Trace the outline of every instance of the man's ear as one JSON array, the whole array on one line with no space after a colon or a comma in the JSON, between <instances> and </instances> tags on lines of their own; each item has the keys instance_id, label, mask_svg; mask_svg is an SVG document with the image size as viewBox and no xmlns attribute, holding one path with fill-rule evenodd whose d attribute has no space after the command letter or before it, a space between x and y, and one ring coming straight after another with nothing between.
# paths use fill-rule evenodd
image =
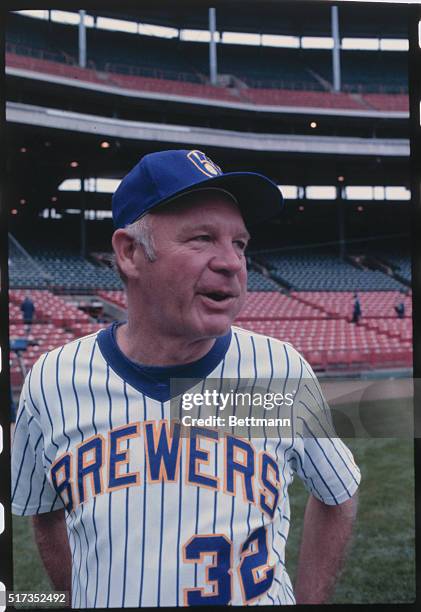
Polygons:
<instances>
[{"instance_id":1,"label":"man's ear","mask_svg":"<svg viewBox=\"0 0 421 612\"><path fill-rule=\"evenodd\" d=\"M126 278L137 278L139 274L138 266L139 258L137 254L139 250L135 241L124 229L117 229L112 236L112 245L115 255L117 265Z\"/></svg>"}]
</instances>

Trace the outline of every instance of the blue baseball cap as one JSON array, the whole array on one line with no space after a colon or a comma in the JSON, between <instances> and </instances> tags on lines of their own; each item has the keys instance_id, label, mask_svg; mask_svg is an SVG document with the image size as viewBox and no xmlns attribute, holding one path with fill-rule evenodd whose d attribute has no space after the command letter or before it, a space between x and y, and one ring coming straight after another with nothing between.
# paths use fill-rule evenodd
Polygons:
<instances>
[{"instance_id":1,"label":"blue baseball cap","mask_svg":"<svg viewBox=\"0 0 421 612\"><path fill-rule=\"evenodd\" d=\"M251 225L270 219L279 213L283 205L282 195L277 185L268 178L260 174L251 172L234 172L226 173L201 151L195 150L169 150L145 155L122 180L112 198L112 208L114 225L116 229L125 227L143 216L153 209L190 192L211 188L224 190L232 195L237 202L247 225Z\"/></svg>"}]
</instances>

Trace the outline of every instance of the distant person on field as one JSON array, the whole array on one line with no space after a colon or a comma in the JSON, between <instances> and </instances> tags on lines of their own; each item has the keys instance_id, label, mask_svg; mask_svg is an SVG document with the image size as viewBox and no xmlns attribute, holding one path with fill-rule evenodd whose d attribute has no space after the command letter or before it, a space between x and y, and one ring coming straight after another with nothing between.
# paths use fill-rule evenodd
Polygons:
<instances>
[{"instance_id":1,"label":"distant person on field","mask_svg":"<svg viewBox=\"0 0 421 612\"><path fill-rule=\"evenodd\" d=\"M29 333L31 328L35 311L35 307L33 302L29 295L26 295L22 303L21 304L20 308L23 314L23 320L25 325L25 329L26 333Z\"/></svg>"},{"instance_id":2,"label":"distant person on field","mask_svg":"<svg viewBox=\"0 0 421 612\"><path fill-rule=\"evenodd\" d=\"M401 296L400 300L395 306L395 311L399 319L400 318L401 319L405 317L405 308L404 297L405 293L401 290Z\"/></svg>"},{"instance_id":3,"label":"distant person on field","mask_svg":"<svg viewBox=\"0 0 421 612\"><path fill-rule=\"evenodd\" d=\"M362 314L361 306L357 292L356 294L355 292L354 297L353 316L352 321L353 323L358 324L360 318Z\"/></svg>"}]
</instances>

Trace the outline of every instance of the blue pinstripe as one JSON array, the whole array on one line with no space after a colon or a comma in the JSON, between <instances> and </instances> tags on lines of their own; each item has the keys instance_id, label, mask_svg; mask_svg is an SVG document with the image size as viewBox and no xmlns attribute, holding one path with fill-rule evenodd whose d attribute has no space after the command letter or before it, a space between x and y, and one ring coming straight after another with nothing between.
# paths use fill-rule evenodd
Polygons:
<instances>
[{"instance_id":1,"label":"blue pinstripe","mask_svg":"<svg viewBox=\"0 0 421 612\"><path fill-rule=\"evenodd\" d=\"M129 512L129 488L126 488L126 494L125 517L126 517L125 536L124 560L123 579L122 607L124 607L125 601L126 590L127 572L127 560L128 538L128 528L129 522L128 518ZM123 390L125 399L126 411L126 424L128 424L130 420L129 415L129 403L127 393L127 385L124 380L123 386ZM129 471L128 465L126 465L126 471ZM128 440L128 448L130 443L130 440Z\"/></svg>"},{"instance_id":2,"label":"blue pinstripe","mask_svg":"<svg viewBox=\"0 0 421 612\"><path fill-rule=\"evenodd\" d=\"M142 604L143 589L144 573L144 565L145 543L145 536L146 510L147 488L146 465L146 461L144 461L144 468L143 491L143 505L142 528L143 532L142 537L142 543L141 566L141 577L140 584L139 605L141 608ZM147 421L146 400L145 395L143 397L144 411L144 421Z\"/></svg>"},{"instance_id":3,"label":"blue pinstripe","mask_svg":"<svg viewBox=\"0 0 421 612\"><path fill-rule=\"evenodd\" d=\"M81 437L82 442L84 438L82 430L81 431L79 422L80 416L80 410L78 394L76 388L75 382L76 364L76 359L80 348L81 342L79 341L77 345L75 353L73 358L72 379L72 385L75 397L76 402L77 416L77 428L79 432Z\"/></svg>"},{"instance_id":4,"label":"blue pinstripe","mask_svg":"<svg viewBox=\"0 0 421 612\"><path fill-rule=\"evenodd\" d=\"M213 529L213 533L215 533L216 526L217 512L217 499L218 493L216 490L214 493L214 508ZM221 392L222 386L223 376L225 365L225 357L223 358L220 376L220 380L219 393ZM215 444L215 476L218 477L218 448ZM218 413L218 406L216 406L216 416Z\"/></svg>"},{"instance_id":5,"label":"blue pinstripe","mask_svg":"<svg viewBox=\"0 0 421 612\"><path fill-rule=\"evenodd\" d=\"M59 367L60 357L64 348L64 345L60 350L57 356L56 365L56 385L59 398L61 414L62 415L63 431L63 435L67 438L67 442L66 453L70 446L70 438L65 430L65 420L64 415L62 395L60 390L59 381Z\"/></svg>"},{"instance_id":6,"label":"blue pinstripe","mask_svg":"<svg viewBox=\"0 0 421 612\"><path fill-rule=\"evenodd\" d=\"M237 378L238 380L234 394L234 398L238 390L240 382L241 360L241 350L238 338L238 334L234 331L234 336L236 341L238 353L237 374ZM235 495L232 498L232 504L230 524L230 536L231 542L233 539L233 521L235 509ZM233 413L235 416L236 410L236 404L234 401L234 408ZM234 432L234 425L233 427L233 434ZM234 487L235 489L235 484Z\"/></svg>"},{"instance_id":7,"label":"blue pinstripe","mask_svg":"<svg viewBox=\"0 0 421 612\"><path fill-rule=\"evenodd\" d=\"M164 514L165 492L165 483L162 479L161 488L161 505L160 528L160 538L159 551L158 574L158 581L157 602L157 606L160 607L161 583L162 561L163 535L164 531ZM161 401L161 419L163 420L165 415L164 410L164 405Z\"/></svg>"},{"instance_id":8,"label":"blue pinstripe","mask_svg":"<svg viewBox=\"0 0 421 612\"><path fill-rule=\"evenodd\" d=\"M334 443L333 439L330 437L325 429L322 425L317 417L305 403L301 401L300 403L315 417L326 436L329 441L333 447L336 453L341 460L347 470L356 484L358 484L356 479L355 479L354 475L345 461L343 455L339 451ZM312 433L310 428L305 420L301 417L296 417L301 420L302 420L307 429L315 440L321 449L320 445L317 440L316 436ZM326 457L329 463L330 463L329 459ZM332 465L332 467L336 473L335 469ZM325 454L323 450L322 448L323 454Z\"/></svg>"},{"instance_id":9,"label":"blue pinstripe","mask_svg":"<svg viewBox=\"0 0 421 612\"><path fill-rule=\"evenodd\" d=\"M30 486L28 496L24 507L23 514L25 514L30 498L32 494L32 488L33 476L35 471L36 465L36 463L34 463L30 478ZM36 452L38 445L42 438L42 434L41 433L34 447L34 453Z\"/></svg>"},{"instance_id":10,"label":"blue pinstripe","mask_svg":"<svg viewBox=\"0 0 421 612\"><path fill-rule=\"evenodd\" d=\"M33 400L31 389L31 381L33 370L33 368L30 369L28 380L28 390L30 399L33 407L38 414L39 416L40 412L35 403Z\"/></svg>"}]
</instances>

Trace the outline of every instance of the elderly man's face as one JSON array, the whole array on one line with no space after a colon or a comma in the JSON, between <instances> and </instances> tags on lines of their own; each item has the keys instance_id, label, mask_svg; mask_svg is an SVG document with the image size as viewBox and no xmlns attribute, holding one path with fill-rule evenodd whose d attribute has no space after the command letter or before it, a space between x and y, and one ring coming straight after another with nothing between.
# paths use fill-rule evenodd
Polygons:
<instances>
[{"instance_id":1,"label":"elderly man's face","mask_svg":"<svg viewBox=\"0 0 421 612\"><path fill-rule=\"evenodd\" d=\"M203 192L191 194L151 215L152 234L157 258L154 262L145 262L143 253L137 255L143 259L139 266L138 290L147 315L152 325L158 326L160 333L181 336L191 340L216 337L225 334L245 301L247 286L246 258L244 253L249 237L242 216L237 206L229 196L218 192Z\"/></svg>"}]
</instances>

